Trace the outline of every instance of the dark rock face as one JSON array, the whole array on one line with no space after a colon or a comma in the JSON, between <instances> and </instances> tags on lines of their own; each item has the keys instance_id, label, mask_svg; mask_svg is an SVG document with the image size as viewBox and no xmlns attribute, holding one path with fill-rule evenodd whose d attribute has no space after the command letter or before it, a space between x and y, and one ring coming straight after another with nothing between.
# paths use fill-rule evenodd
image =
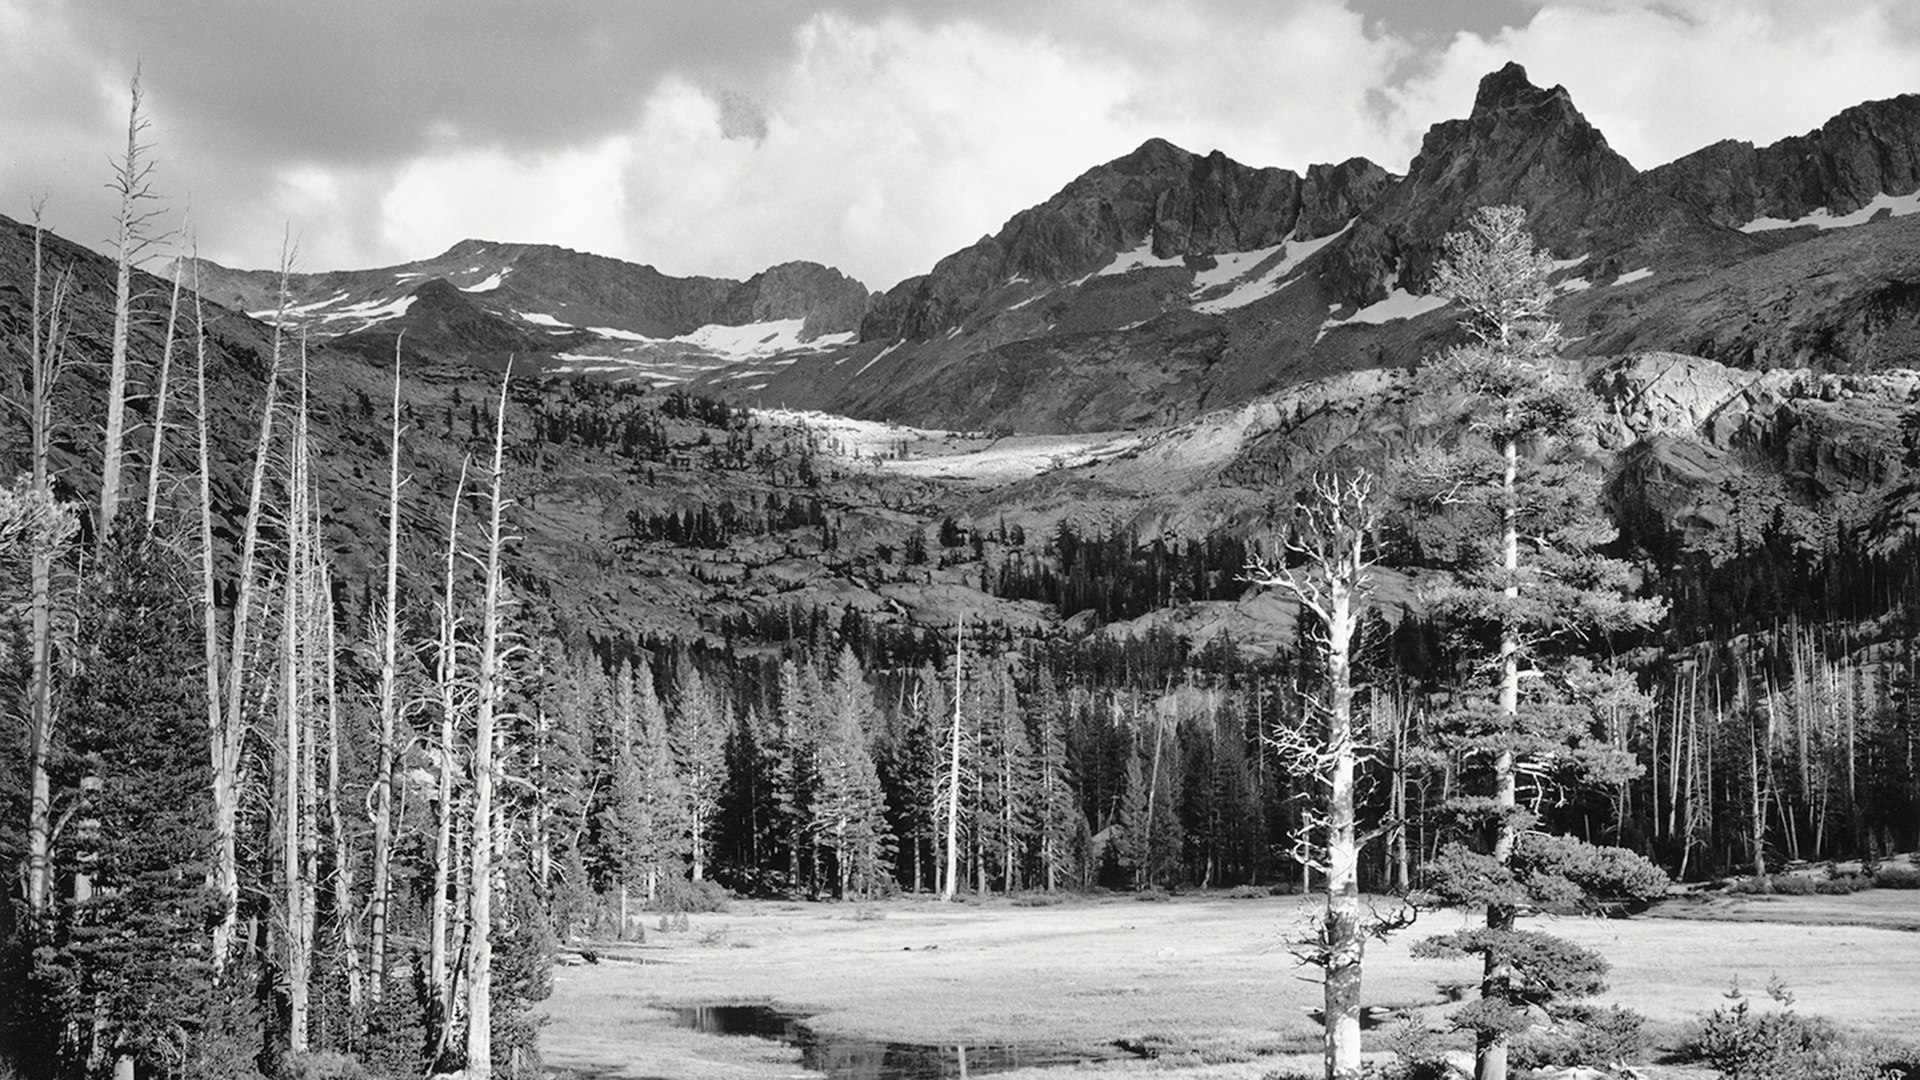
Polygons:
<instances>
[{"instance_id":1,"label":"dark rock face","mask_svg":"<svg viewBox=\"0 0 1920 1080\"><path fill-rule=\"evenodd\" d=\"M860 328L862 340L928 339L964 322L999 286L1016 279L1052 283L1077 279L1102 267L1117 253L1148 243L1155 258L1202 256L1273 246L1287 238L1313 239L1338 230L1386 187L1390 178L1382 168L1359 157L1338 165L1314 165L1304 178L1290 170L1244 166L1218 151L1201 157L1155 138L1128 155L1086 172L1044 203L1015 215L998 233L941 260L928 275L903 282L877 301Z\"/></svg>"},{"instance_id":2,"label":"dark rock face","mask_svg":"<svg viewBox=\"0 0 1920 1080\"><path fill-rule=\"evenodd\" d=\"M708 321L732 325L800 318L806 320L801 339L808 340L824 335L857 329L869 303L869 292L863 285L834 269L817 263L799 261L784 263L765 270L730 291Z\"/></svg>"},{"instance_id":3,"label":"dark rock face","mask_svg":"<svg viewBox=\"0 0 1920 1080\"><path fill-rule=\"evenodd\" d=\"M1526 208L1536 241L1565 257L1585 251L1589 229L1608 202L1634 180L1636 172L1574 106L1564 87L1534 87L1521 66L1512 63L1482 80L1469 118L1443 122L1430 129L1406 176L1369 207L1327 270L1340 297L1359 306L1383 298L1392 283L1415 292L1424 291L1445 235L1461 227L1473 210L1483 205L1516 204Z\"/></svg>"},{"instance_id":4,"label":"dark rock face","mask_svg":"<svg viewBox=\"0 0 1920 1080\"><path fill-rule=\"evenodd\" d=\"M1906 194L1920 188L1920 95L1905 95L1848 108L1817 130L1758 149L1749 143L1727 139L1646 173L1647 185L1692 208L1715 224L1735 227L1761 217L1795 220L1824 207L1840 215L1859 209L1880 194Z\"/></svg>"}]
</instances>

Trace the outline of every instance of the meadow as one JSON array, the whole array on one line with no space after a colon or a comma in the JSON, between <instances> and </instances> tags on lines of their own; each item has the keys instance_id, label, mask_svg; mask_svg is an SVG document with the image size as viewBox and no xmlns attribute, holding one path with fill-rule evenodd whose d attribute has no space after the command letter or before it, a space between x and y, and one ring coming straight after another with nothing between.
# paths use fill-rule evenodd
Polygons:
<instances>
[{"instance_id":1,"label":"meadow","mask_svg":"<svg viewBox=\"0 0 1920 1080\"><path fill-rule=\"evenodd\" d=\"M644 942L599 942L557 970L541 1044L549 1068L582 1076L685 1078L806 1076L797 1051L768 1040L705 1034L675 1026L669 1007L754 1002L812 1015L807 1024L824 1033L882 1040L976 1045L1017 1041L1099 1047L1120 1040L1155 1051L1157 1059L1096 1063L1069 1070L1075 1077L1165 1072L1195 1080L1239 1080L1317 1070L1317 973L1296 963L1287 942L1305 927L1315 904L1296 896L1247 899L1192 895L1156 903L1114 895L1034 907L1007 900L953 904L911 898L864 905L735 901L727 912L689 915L683 930L649 915ZM1920 1028L1920 891L1873 890L1848 896L1733 896L1675 898L1633 918L1539 917L1525 923L1600 950L1613 964L1611 987L1597 1002L1622 1004L1645 1015L1657 1048L1675 1047L1699 1015L1727 1003L1725 993L1736 980L1760 1008L1777 1008L1764 989L1775 978L1791 989L1798 1012L1829 1017L1862 1034L1901 1040ZM1477 979L1474 963L1411 959L1411 942L1464 925L1466 912L1425 911L1412 929L1368 945L1364 1001L1393 1010L1399 1023L1441 1028L1452 999ZM1380 1031L1368 1032L1368 1056L1383 1052ZM1701 1070L1660 1069L1657 1074L1709 1076ZM1001 1076L1065 1075L1059 1069Z\"/></svg>"}]
</instances>

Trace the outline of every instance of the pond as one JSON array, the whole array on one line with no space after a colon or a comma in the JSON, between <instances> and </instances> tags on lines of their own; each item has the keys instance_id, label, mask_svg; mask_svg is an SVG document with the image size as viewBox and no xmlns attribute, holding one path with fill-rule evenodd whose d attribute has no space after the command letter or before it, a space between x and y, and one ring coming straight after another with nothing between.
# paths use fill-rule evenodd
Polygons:
<instances>
[{"instance_id":1,"label":"pond","mask_svg":"<svg viewBox=\"0 0 1920 1080\"><path fill-rule=\"evenodd\" d=\"M1046 1043L958 1044L929 1044L872 1040L818 1032L805 1023L808 1014L784 1012L765 1005L698 1005L672 1009L677 1025L712 1034L761 1037L799 1047L804 1066L838 1080L931 1080L978 1075L1017 1068L1071 1065L1084 1061L1120 1059L1137 1056L1116 1045L1078 1047Z\"/></svg>"}]
</instances>

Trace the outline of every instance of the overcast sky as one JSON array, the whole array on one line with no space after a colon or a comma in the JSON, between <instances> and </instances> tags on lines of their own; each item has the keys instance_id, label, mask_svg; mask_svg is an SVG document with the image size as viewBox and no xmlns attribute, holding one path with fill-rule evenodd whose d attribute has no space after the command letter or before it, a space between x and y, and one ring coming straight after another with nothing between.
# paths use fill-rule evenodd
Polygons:
<instances>
[{"instance_id":1,"label":"overcast sky","mask_svg":"<svg viewBox=\"0 0 1920 1080\"><path fill-rule=\"evenodd\" d=\"M1764 143L1810 130L1850 103L1920 90L1920 3L1894 0L862 0L817 6L797 0L669 0L533 3L524 0L130 3L123 0L0 0L0 213L22 219L41 194L51 228L99 247L111 234L110 156L124 143L128 78L142 67L157 188L175 218L190 204L202 254L233 266L273 266L285 227L298 234L300 270L381 266L436 254L462 238L548 242L652 264L668 273L742 277L786 259L820 260L882 289L988 232L1089 168L1158 135L1197 153L1217 148L1243 163L1294 168L1361 155L1402 172L1430 124L1467 113L1479 77L1516 59L1539 85L1565 84L1579 107L1636 167L1652 167L1723 137Z\"/></svg>"}]
</instances>

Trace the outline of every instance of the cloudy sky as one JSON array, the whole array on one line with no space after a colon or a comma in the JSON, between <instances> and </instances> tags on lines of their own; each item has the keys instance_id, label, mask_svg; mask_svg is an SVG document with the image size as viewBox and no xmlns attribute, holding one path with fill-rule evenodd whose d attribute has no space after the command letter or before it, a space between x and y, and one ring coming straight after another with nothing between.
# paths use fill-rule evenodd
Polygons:
<instances>
[{"instance_id":1,"label":"cloudy sky","mask_svg":"<svg viewBox=\"0 0 1920 1080\"><path fill-rule=\"evenodd\" d=\"M128 78L141 66L158 189L176 218L190 203L202 254L234 266L274 265L284 228L298 234L301 270L387 265L437 253L463 237L548 242L652 264L669 273L742 277L789 258L824 261L882 289L999 226L1085 170L1159 135L1198 153L1217 148L1245 163L1295 168L1362 155L1403 171L1430 124L1467 113L1479 77L1514 59L1541 85L1562 84L1618 150L1644 169L1726 136L1763 143L1812 129L1850 103L1920 90L1920 6L1908 0L1100 0L675 0L530 3L520 0L126 3L121 0L0 0L0 214L23 218L38 195L55 230L98 247L111 233L110 157L125 137Z\"/></svg>"}]
</instances>

